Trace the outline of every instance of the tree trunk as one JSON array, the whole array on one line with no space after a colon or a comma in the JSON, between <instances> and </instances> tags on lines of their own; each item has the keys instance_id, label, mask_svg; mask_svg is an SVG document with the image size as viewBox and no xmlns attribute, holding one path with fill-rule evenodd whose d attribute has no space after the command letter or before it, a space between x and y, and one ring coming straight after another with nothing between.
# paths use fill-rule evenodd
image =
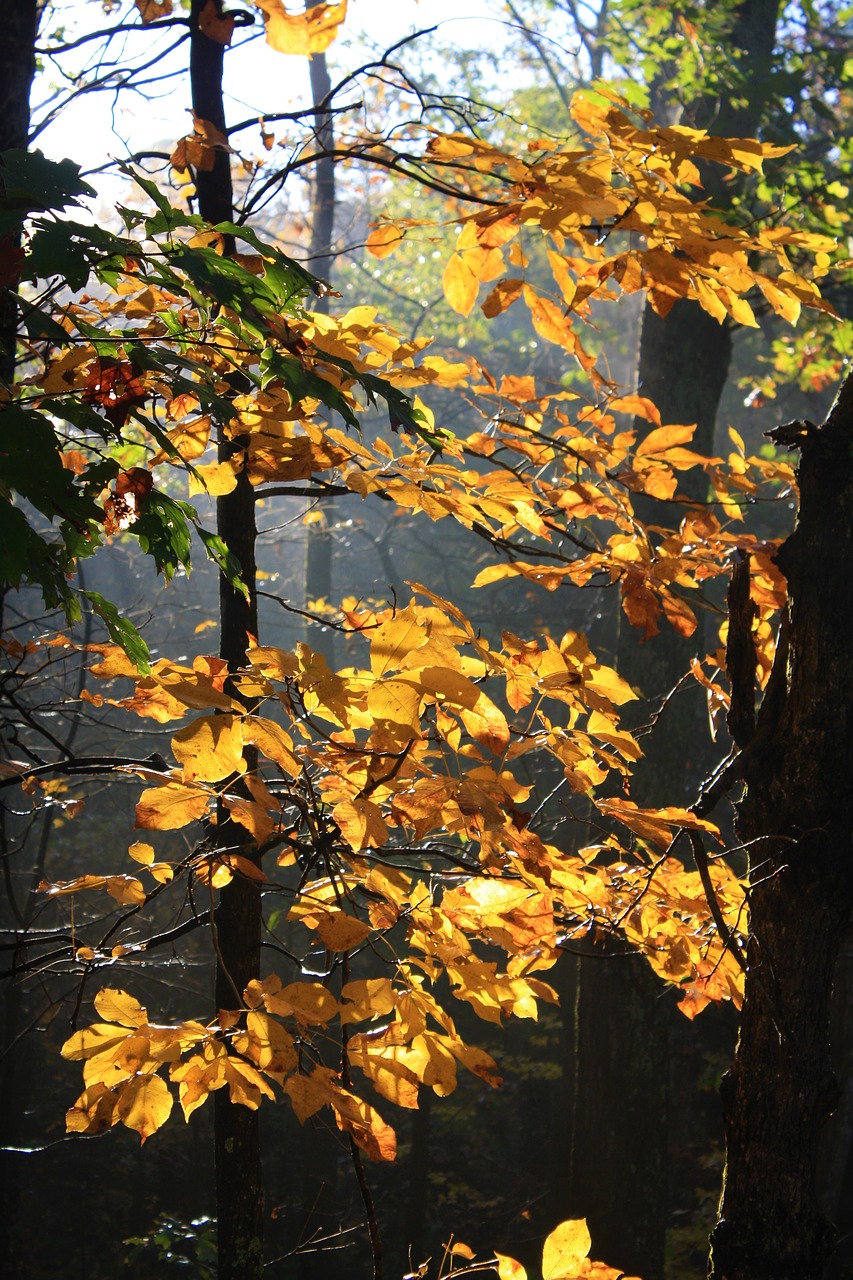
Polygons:
<instances>
[{"instance_id":1,"label":"tree trunk","mask_svg":"<svg viewBox=\"0 0 853 1280\"><path fill-rule=\"evenodd\" d=\"M670 1132L669 1089L670 1058L664 1004L647 974L637 973L635 982L623 985L612 967L620 961L584 961L580 974L579 1025L594 1039L602 1009L620 1010L608 1023L609 1072L589 1056L578 1062L578 1107L582 1116L594 1113L601 1103L630 1090L644 1124L613 1131L612 1153L603 1172L593 1151L580 1144L576 1180L580 1188L594 1177L603 1203L620 1206L622 1220L604 1213L594 1240L598 1255L638 1271L647 1280L663 1275L668 1210L660 1188L669 1180L664 1136ZM716 415L730 369L733 331L704 312L693 300L681 300L664 318L645 305L638 358L638 390L656 403L663 424L697 424L692 446L700 453L713 454ZM779 11L778 0L746 0L736 11L729 39L732 94L701 101L693 106L685 122L721 135L755 135L763 113ZM654 733L642 743L647 754L632 780L632 798L641 805L688 804L707 769L703 749L704 696L698 686L681 690L666 706ZM653 643L645 646L622 617L617 640L617 669L655 705L663 701L688 669L698 642L680 637L665 624ZM679 523L680 508L639 496L634 503L639 518L649 524ZM723 209L730 202L732 188L717 171L703 170L704 195ZM698 502L705 501L707 486L702 473L680 476L679 492ZM634 1029L655 1025L656 1033L642 1037L642 1052L638 1052ZM634 424L639 436L650 430L647 421L638 418ZM658 1134L659 1141L642 1143L648 1129ZM635 1069L625 1076L624 1064L633 1061ZM601 1123L612 1125L612 1112Z\"/></svg>"},{"instance_id":2,"label":"tree trunk","mask_svg":"<svg viewBox=\"0 0 853 1280\"><path fill-rule=\"evenodd\" d=\"M39 0L0 0L0 148L0 152L13 149L27 150L30 124L30 94L36 65L35 49L40 13ZM17 322L17 299L13 289L0 289L0 384L12 382L14 377ZM10 249L20 246L20 231L10 234ZM2 172L0 172L0 189L2 189Z\"/></svg>"},{"instance_id":3,"label":"tree trunk","mask_svg":"<svg viewBox=\"0 0 853 1280\"><path fill-rule=\"evenodd\" d=\"M332 87L325 52L309 57L309 71L314 111L314 141L320 156L313 166L311 202L311 232L308 266L311 271L329 281L332 273L336 190L335 165L331 152L334 146L333 119L329 112ZM323 501L323 523L311 524L306 530L304 587L306 604L309 599L327 599L331 604L334 542L332 531L335 515L335 499L329 498ZM308 643L325 657L331 668L335 666L335 633L330 627L318 631L309 624L306 637ZM314 302L315 310L328 314L330 300L325 295ZM308 7L313 7L321 0L310 0Z\"/></svg>"},{"instance_id":4,"label":"tree trunk","mask_svg":"<svg viewBox=\"0 0 853 1280\"><path fill-rule=\"evenodd\" d=\"M258 1112L232 1103L224 1088L215 1094L214 1109L218 1258L219 1280L260 1280L263 1274L263 1186ZM229 549L239 559L248 598L220 577L220 655L233 671L245 663L249 637L258 633L255 573L256 522L253 489L243 473L232 493L217 499L217 532ZM217 943L216 1001L219 1008L232 1009L242 1004L242 992L250 980L259 976L262 911L259 883L239 875L221 891L215 915ZM222 89L224 46L206 36L198 27L205 0L192 0L190 71L193 111L224 133L226 126ZM213 170L196 172L199 214L212 223L233 220L233 196L229 155L217 149ZM223 811L218 818L217 839L221 845L245 845L246 831L235 826ZM241 440L231 440L220 423L219 459L225 461L241 448ZM251 848L240 848L244 856L252 856Z\"/></svg>"},{"instance_id":5,"label":"tree trunk","mask_svg":"<svg viewBox=\"0 0 853 1280\"><path fill-rule=\"evenodd\" d=\"M830 1062L829 1025L833 973L840 947L853 922L853 880L850 869L853 822L853 573L853 379L848 378L824 426L793 424L779 433L780 442L800 448L800 510L796 528L776 557L788 583L790 619L789 653L782 644L752 740L745 744L745 794L738 808L738 836L749 850L750 924L745 1000L735 1061L724 1084L727 1160L719 1222L712 1236L711 1280L816 1280L824 1275L835 1232L819 1209L816 1176L820 1129L838 1097Z\"/></svg>"},{"instance_id":6,"label":"tree trunk","mask_svg":"<svg viewBox=\"0 0 853 1280\"><path fill-rule=\"evenodd\" d=\"M21 1226L21 1156L13 1149L24 1145L24 1125L29 1075L28 1046L21 1037L25 1003L20 985L9 981L4 992L3 1023L0 1124L0 1258L7 1274L25 1277L29 1270L27 1241ZM36 66L35 49L40 13L38 0L0 0L0 151L28 148L30 121L30 95ZM0 289L0 385L13 383L15 374L18 310L16 293L12 287ZM0 847L5 861L10 855L5 827L7 813L0 814ZM21 243L20 229L9 234L7 246L13 252ZM22 923L10 894L7 906L13 913L9 921L13 927ZM6 584L0 584L0 617L5 603ZM0 193L3 181L0 169Z\"/></svg>"}]
</instances>

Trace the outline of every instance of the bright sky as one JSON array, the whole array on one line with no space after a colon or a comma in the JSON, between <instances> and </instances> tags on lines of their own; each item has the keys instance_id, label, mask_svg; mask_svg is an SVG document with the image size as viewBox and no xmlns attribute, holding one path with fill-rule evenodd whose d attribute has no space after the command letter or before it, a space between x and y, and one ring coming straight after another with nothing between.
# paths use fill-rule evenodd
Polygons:
<instances>
[{"instance_id":1,"label":"bright sky","mask_svg":"<svg viewBox=\"0 0 853 1280\"><path fill-rule=\"evenodd\" d=\"M158 99L126 94L99 93L83 97L38 137L36 145L54 158L68 155L85 169L97 167L114 155L174 142L187 128L188 85L185 74L186 44L157 72L175 68L175 88ZM439 26L438 38L444 43L475 50L501 49L509 29L500 0L350 0L349 15L342 35L328 52L334 81L337 70L354 68L417 29ZM269 112L290 110L306 105L308 88L307 59L286 56L270 49L261 38L231 50L226 59L227 110L230 122L260 114L262 108ZM100 5L88 0L57 0L56 9L68 15L68 30L76 33L108 26ZM44 78L34 92L35 118L39 116L38 106L50 90ZM170 31L155 33L164 51L175 33ZM139 49L142 37L136 38L133 48Z\"/></svg>"}]
</instances>

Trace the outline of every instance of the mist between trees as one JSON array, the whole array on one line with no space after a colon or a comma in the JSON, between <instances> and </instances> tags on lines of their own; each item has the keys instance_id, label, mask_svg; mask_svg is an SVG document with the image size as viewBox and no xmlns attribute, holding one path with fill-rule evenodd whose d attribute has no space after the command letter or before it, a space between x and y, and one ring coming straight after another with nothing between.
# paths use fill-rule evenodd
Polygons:
<instances>
[{"instance_id":1,"label":"mist between trees","mask_svg":"<svg viewBox=\"0 0 853 1280\"><path fill-rule=\"evenodd\" d=\"M390 19L370 4L144 0L0 3L0 575L2 591L0 834L3 874L3 1261L16 1277L449 1277L788 1280L848 1276L853 1139L850 812L853 587L848 186L852 30L843 8L748 1L669 12L641 2L493 4L467 47L453 21L388 37Z\"/></svg>"}]
</instances>

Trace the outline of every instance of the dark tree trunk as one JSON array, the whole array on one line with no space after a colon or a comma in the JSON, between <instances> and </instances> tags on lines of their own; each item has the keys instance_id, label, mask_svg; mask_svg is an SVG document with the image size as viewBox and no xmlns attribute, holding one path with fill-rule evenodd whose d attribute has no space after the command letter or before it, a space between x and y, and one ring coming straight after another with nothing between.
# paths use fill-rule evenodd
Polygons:
<instances>
[{"instance_id":1,"label":"dark tree trunk","mask_svg":"<svg viewBox=\"0 0 853 1280\"><path fill-rule=\"evenodd\" d=\"M824 426L785 432L784 443L800 447L800 511L795 531L779 551L778 562L788 582L790 618L788 655L781 648L752 740L744 745L746 791L738 809L738 835L749 850L750 926L745 1000L734 1064L723 1086L728 1158L719 1221L712 1238L711 1280L820 1280L833 1247L834 1231L819 1209L816 1175L820 1129L838 1099L831 1067L829 1042L831 985L839 949L853 922L853 785L853 380L847 380Z\"/></svg>"},{"instance_id":2,"label":"dark tree trunk","mask_svg":"<svg viewBox=\"0 0 853 1280\"><path fill-rule=\"evenodd\" d=\"M4 993L0 1120L0 1262L6 1274L24 1277L29 1274L28 1246L21 1223L22 1157L14 1148L24 1146L24 1128L29 1076L28 1047L21 1036L25 1004L20 986L10 980ZM35 49L40 13L38 0L0 0L0 151L28 148L30 121L30 95L36 66ZM0 386L14 381L18 315L17 298L13 289L0 289ZM5 923L19 927L24 918L12 899L11 886L5 909L12 913ZM0 818L0 847L5 861L9 857L5 811ZM20 244L20 231L10 233L5 247L13 252ZM5 603L6 585L0 582L0 617ZM0 169L0 193L3 181Z\"/></svg>"},{"instance_id":3,"label":"dark tree trunk","mask_svg":"<svg viewBox=\"0 0 853 1280\"><path fill-rule=\"evenodd\" d=\"M258 1112L233 1104L223 1088L214 1097L218 1259L219 1280L259 1280L263 1274L263 1186ZM220 577L220 654L233 670L244 664L250 635L258 633L255 581L255 553L256 533L254 495L248 479L241 473L235 490L217 500L217 533L240 562L248 598ZM259 976L262 913L259 883L238 875L221 893L214 919L218 943L215 997L219 1008L232 1009L242 1004L242 992L250 980ZM205 0L192 0L190 72L193 111L224 133L226 128L222 89L224 46L206 36L198 27ZM196 174L199 213L211 223L233 220L233 196L229 155L217 149L213 170ZM217 831L220 844L243 845L247 835L222 813ZM228 460L241 446L240 440L231 440L220 423L219 460ZM251 849L241 848L243 855L252 856Z\"/></svg>"},{"instance_id":4,"label":"dark tree trunk","mask_svg":"<svg viewBox=\"0 0 853 1280\"><path fill-rule=\"evenodd\" d=\"M728 376L732 349L730 326L721 325L693 301L678 302L663 319L646 303L642 325L638 366L638 388L658 405L663 424L698 424L693 444L698 453L713 453L714 427L720 398ZM728 68L719 68L729 84L729 92L690 104L683 122L720 136L757 136L770 90L770 78L780 6L778 0L745 0L736 11L726 50ZM722 169L706 166L702 171L703 196L722 210L728 206L734 189ZM640 432L648 430L647 422L638 419L635 425ZM691 496L701 498L705 495L696 491Z\"/></svg>"},{"instance_id":5,"label":"dark tree trunk","mask_svg":"<svg viewBox=\"0 0 853 1280\"><path fill-rule=\"evenodd\" d=\"M35 47L41 7L37 0L0 0L0 152L13 149L27 150L30 124L30 94L36 66ZM0 384L12 382L14 377L17 322L17 299L13 290L0 289ZM20 243L20 232L10 234L10 249L14 250ZM0 170L0 190L2 186L2 174Z\"/></svg>"},{"instance_id":6,"label":"dark tree trunk","mask_svg":"<svg viewBox=\"0 0 853 1280\"><path fill-rule=\"evenodd\" d=\"M630 1097L629 1111L643 1120L612 1131L612 1152L603 1171L594 1151L578 1144L577 1187L595 1178L603 1204L618 1205L623 1217L605 1213L593 1238L598 1255L654 1280L663 1274L667 1210L668 1161L665 1136L670 1133L670 1057L665 1006L649 975L638 971L630 984L622 984L612 966L620 962L583 961L578 999L580 1038L594 1038L603 1008L621 1011L606 1022L610 1048L602 1063L584 1055L577 1066L577 1106L582 1117L596 1112L600 1098ZM664 424L697 424L693 446L699 453L713 454L715 420L732 359L732 332L690 300L682 300L663 318L645 305L638 358L638 390L656 403ZM736 10L725 55L729 60L731 94L694 103L685 122L718 134L754 136L762 119L779 12L779 0L747 0ZM682 690L668 702L653 734L642 742L647 755L632 780L632 798L641 805L688 804L706 771L703 692L696 686ZM617 666L623 676L657 706L676 686L701 642L680 637L665 623L653 642L643 646L623 617L617 642ZM678 524L682 508L639 497L635 502L638 518L649 524ZM723 209L730 201L732 186L710 168L703 173L704 196ZM705 501L707 488L702 474L680 476L680 494L697 502ZM634 425L640 436L651 428L639 418ZM612 1115L601 1116L605 1132L611 1132ZM658 1142L645 1140L649 1130L658 1134ZM635 1069L626 1075L623 1065L631 1060ZM643 1025L657 1029L643 1037Z\"/></svg>"}]
</instances>

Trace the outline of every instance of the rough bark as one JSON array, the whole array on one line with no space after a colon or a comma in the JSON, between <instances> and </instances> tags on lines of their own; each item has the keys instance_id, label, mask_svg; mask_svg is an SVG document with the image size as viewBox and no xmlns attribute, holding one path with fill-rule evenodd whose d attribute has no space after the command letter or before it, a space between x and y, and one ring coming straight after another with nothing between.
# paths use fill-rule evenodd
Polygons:
<instances>
[{"instance_id":1,"label":"rough bark","mask_svg":"<svg viewBox=\"0 0 853 1280\"><path fill-rule=\"evenodd\" d=\"M259 1280L263 1274L263 1186L258 1113L231 1102L226 1090L219 1090L214 1097L218 1259L219 1280ZM248 637L258 633L255 585L255 550L256 534L254 494L245 474L240 476L233 492L217 500L217 533L241 563L242 577L249 590L248 598L220 577L220 654L233 670L245 663ZM238 876L221 891L215 914L217 947L216 998L218 1008L233 1009L241 1004L244 987L259 974L262 919L260 888L255 880ZM208 38L198 27L205 0L192 0L190 71L193 112L224 133L226 126L222 89L224 46ZM211 223L233 220L233 195L229 155L217 149L213 169L195 174L199 213ZM221 814L216 837L222 844L244 845L247 835ZM226 460L241 446L220 426L219 459ZM243 856L251 856L252 849L241 848Z\"/></svg>"},{"instance_id":2,"label":"rough bark","mask_svg":"<svg viewBox=\"0 0 853 1280\"><path fill-rule=\"evenodd\" d=\"M745 744L745 793L738 809L738 836L749 849L750 925L745 1001L734 1064L723 1086L728 1157L719 1220L712 1237L711 1280L817 1280L824 1275L835 1233L818 1204L817 1165L820 1130L838 1097L830 1060L830 997L838 951L853 922L853 879L850 874L853 821L853 573L853 380L847 380L825 424L785 429L784 443L800 448L800 510L796 529L779 551L778 562L788 582L790 617L787 663L783 646L751 740Z\"/></svg>"}]
</instances>

